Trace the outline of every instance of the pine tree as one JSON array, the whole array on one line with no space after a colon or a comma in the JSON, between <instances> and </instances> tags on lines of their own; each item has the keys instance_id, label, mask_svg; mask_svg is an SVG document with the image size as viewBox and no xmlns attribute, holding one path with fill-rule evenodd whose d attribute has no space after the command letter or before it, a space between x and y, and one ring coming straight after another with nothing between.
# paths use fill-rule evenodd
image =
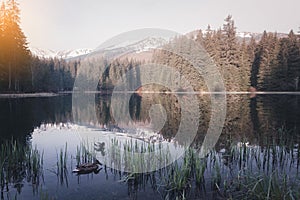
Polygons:
<instances>
[{"instance_id":1,"label":"pine tree","mask_svg":"<svg viewBox=\"0 0 300 200\"><path fill-rule=\"evenodd\" d=\"M288 64L288 39L286 38L284 38L280 40L279 53L278 51L277 59L278 61L277 66L274 67L272 75L272 79L273 79L275 83L274 86L277 90L281 91L284 90L288 90L288 69L289 71Z\"/></svg>"},{"instance_id":2,"label":"pine tree","mask_svg":"<svg viewBox=\"0 0 300 200\"><path fill-rule=\"evenodd\" d=\"M201 45L203 45L203 41L204 39L202 30L199 30L196 37L195 41L199 43Z\"/></svg>"},{"instance_id":3,"label":"pine tree","mask_svg":"<svg viewBox=\"0 0 300 200\"><path fill-rule=\"evenodd\" d=\"M229 15L225 20L225 22L222 29L222 41L220 50L221 54L220 56L221 70L223 74L223 76L225 80L226 88L227 90L236 91L240 91L241 89L241 81L242 83L241 77L239 73L240 69L238 69L240 66L239 60L240 53L240 49L239 44L236 37L236 28L234 24L234 20L233 20L231 15Z\"/></svg>"},{"instance_id":4,"label":"pine tree","mask_svg":"<svg viewBox=\"0 0 300 200\"><path fill-rule=\"evenodd\" d=\"M221 30L219 29L216 31L211 30L210 25L208 25L208 28L207 28L204 40L204 46L206 50L210 56L214 61L217 65L220 65L220 52L222 36Z\"/></svg>"},{"instance_id":5,"label":"pine tree","mask_svg":"<svg viewBox=\"0 0 300 200\"><path fill-rule=\"evenodd\" d=\"M251 63L251 59L248 51L248 47L244 38L243 41L241 45L240 53L239 58L240 58L239 63L239 67L240 65L239 71L241 78L241 88L243 91L247 91L250 85L250 75Z\"/></svg>"},{"instance_id":6,"label":"pine tree","mask_svg":"<svg viewBox=\"0 0 300 200\"><path fill-rule=\"evenodd\" d=\"M222 49L221 51L223 42L222 39L223 39L222 30L220 29L216 30L218 31L214 31L213 37L212 39L214 46L213 52L211 54L212 57L217 65L217 66L221 66L222 65L221 61Z\"/></svg>"},{"instance_id":7,"label":"pine tree","mask_svg":"<svg viewBox=\"0 0 300 200\"><path fill-rule=\"evenodd\" d=\"M213 31L211 29L210 25L208 25L207 29L206 29L204 41L203 40L204 46L206 50L210 55L210 57L213 52L214 50L213 38L212 40L213 36Z\"/></svg>"},{"instance_id":8,"label":"pine tree","mask_svg":"<svg viewBox=\"0 0 300 200\"><path fill-rule=\"evenodd\" d=\"M255 56L255 51L257 44L255 38L252 36L248 45L247 46L247 50L249 58L251 63L253 63Z\"/></svg>"},{"instance_id":9,"label":"pine tree","mask_svg":"<svg viewBox=\"0 0 300 200\"><path fill-rule=\"evenodd\" d=\"M6 14L5 5L3 1L0 8L0 89L4 89L2 87L4 80L5 82L6 77L5 64L5 59L4 61L5 55L5 46L4 48L5 42L4 37L5 17Z\"/></svg>"},{"instance_id":10,"label":"pine tree","mask_svg":"<svg viewBox=\"0 0 300 200\"><path fill-rule=\"evenodd\" d=\"M3 10L3 4L1 13L3 13L1 16L3 40L2 45L3 50L4 70L7 74L7 89L17 91L21 89L20 86L21 85L25 87L27 81L30 77L30 72L28 64L29 59L30 59L25 36L20 27L20 12L18 4L15 0L9 0Z\"/></svg>"},{"instance_id":11,"label":"pine tree","mask_svg":"<svg viewBox=\"0 0 300 200\"><path fill-rule=\"evenodd\" d=\"M299 40L292 30L291 30L288 37L289 38L288 49L288 57L287 62L289 70L288 75L290 79L290 81L289 81L291 84L293 89L296 90L299 88L298 86L300 74L300 55Z\"/></svg>"},{"instance_id":12,"label":"pine tree","mask_svg":"<svg viewBox=\"0 0 300 200\"><path fill-rule=\"evenodd\" d=\"M225 66L232 65L238 67L239 67L239 62L238 64L239 58L239 47L238 42L236 36L236 28L234 22L231 15L230 15L225 19L225 23L223 26L223 31L224 41L222 49L223 55L222 54L223 61Z\"/></svg>"},{"instance_id":13,"label":"pine tree","mask_svg":"<svg viewBox=\"0 0 300 200\"><path fill-rule=\"evenodd\" d=\"M268 54L269 59L267 67L265 69L265 73L263 81L263 86L269 90L278 90L278 88L276 88L276 83L278 80L273 79L272 76L279 62L278 60L278 56L280 49L280 43L276 33L269 33L268 36Z\"/></svg>"},{"instance_id":14,"label":"pine tree","mask_svg":"<svg viewBox=\"0 0 300 200\"><path fill-rule=\"evenodd\" d=\"M252 86L261 90L275 90L274 85L274 81L272 77L273 71L278 62L278 56L280 45L279 41L276 35L277 34L267 33L265 30L260 41L255 51L255 57L252 65L251 78L251 84Z\"/></svg>"}]
</instances>

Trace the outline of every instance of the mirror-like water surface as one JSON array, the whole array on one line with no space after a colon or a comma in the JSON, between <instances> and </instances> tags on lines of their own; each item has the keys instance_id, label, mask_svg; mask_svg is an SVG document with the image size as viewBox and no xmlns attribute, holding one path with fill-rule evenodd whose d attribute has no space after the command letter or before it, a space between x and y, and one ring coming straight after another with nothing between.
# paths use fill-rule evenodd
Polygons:
<instances>
[{"instance_id":1,"label":"mirror-like water surface","mask_svg":"<svg viewBox=\"0 0 300 200\"><path fill-rule=\"evenodd\" d=\"M173 199L177 197L191 199L241 197L243 193L251 189L255 194L248 193L250 197L257 198L268 188L268 183L273 183L270 191L275 191L277 182L286 181L286 193L293 195L293 187L287 187L298 181L298 173L300 150L299 145L300 99L299 95L261 95L251 98L247 95L227 95L227 105L226 118L222 132L214 148L202 158L200 152L208 128L211 115L210 95L197 96L201 113L197 133L188 150L183 140L178 140L176 136L182 116L179 99L189 102L189 95L162 94L152 94L132 95L128 106L124 101L121 93L117 98L118 107L112 108L110 96L96 96L94 104L82 103L72 110L72 95L44 98L0 99L1 165L1 199L8 199L121 199ZM79 175L72 172L79 163L93 162L96 157L103 165L91 173ZM112 109L122 110L127 106L131 119L115 120L112 114ZM186 151L170 165L169 154ZM135 153L156 152L153 157L131 156ZM148 173L129 173L133 170L149 169ZM96 113L96 120L89 115L94 109ZM263 179L264 175L270 179ZM284 187L279 190L285 192Z\"/></svg>"}]
</instances>

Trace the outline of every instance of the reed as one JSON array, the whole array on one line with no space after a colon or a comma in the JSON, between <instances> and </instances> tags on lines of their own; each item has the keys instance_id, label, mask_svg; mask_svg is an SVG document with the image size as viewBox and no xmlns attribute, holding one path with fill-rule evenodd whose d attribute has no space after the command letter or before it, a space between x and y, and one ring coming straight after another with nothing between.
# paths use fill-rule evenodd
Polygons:
<instances>
[{"instance_id":1,"label":"reed","mask_svg":"<svg viewBox=\"0 0 300 200\"><path fill-rule=\"evenodd\" d=\"M298 172L299 158L299 147L293 151L286 149L286 143L275 143L273 140L263 147L250 145L246 142L242 142L232 146L223 153L213 150L204 158L200 158L197 150L192 148L188 148L183 156L169 166L164 166L159 170L148 173L123 173L121 181L127 183L132 183L144 185L150 180L155 180L153 187L162 193L164 198L171 199L181 199L188 198L192 191L196 192L196 188L200 186L222 198L229 199L300 199L300 185L299 178L294 176ZM151 169L151 164L156 166L155 162L147 163L147 157L133 154L137 152L152 152L157 150L157 158L166 161L168 158L168 153L159 151L154 144L138 143L133 140L129 140L122 146L120 142L113 138L111 148L108 149L108 156L117 160L122 160L122 163L110 162L115 169L124 163L126 169L131 169L138 170L143 167L146 169ZM121 175L121 171L116 170L115 174ZM153 181L149 183L153 185Z\"/></svg>"},{"instance_id":2,"label":"reed","mask_svg":"<svg viewBox=\"0 0 300 200\"><path fill-rule=\"evenodd\" d=\"M86 143L80 143L80 144L76 149L76 162L78 166L81 163L93 162L96 156L96 153L94 147L90 145L88 141L84 142Z\"/></svg>"},{"instance_id":3,"label":"reed","mask_svg":"<svg viewBox=\"0 0 300 200\"><path fill-rule=\"evenodd\" d=\"M60 149L59 153L57 153L56 172L56 174L61 185L67 184L66 185L68 186L68 168L67 163L68 157L68 153L67 142L64 147Z\"/></svg>"},{"instance_id":4,"label":"reed","mask_svg":"<svg viewBox=\"0 0 300 200\"><path fill-rule=\"evenodd\" d=\"M65 170L67 170L67 158L68 160L67 151L67 142L65 146L65 147L60 149L59 154L57 154L57 174L61 174L64 173Z\"/></svg>"},{"instance_id":5,"label":"reed","mask_svg":"<svg viewBox=\"0 0 300 200\"><path fill-rule=\"evenodd\" d=\"M42 179L43 181L43 153L40 153L36 147L33 148L31 144L21 142L17 140L12 139L4 142L0 146L0 180L1 192L3 192L5 187L7 191L10 184L19 185L24 181L30 182L33 188L33 192L35 192Z\"/></svg>"}]
</instances>

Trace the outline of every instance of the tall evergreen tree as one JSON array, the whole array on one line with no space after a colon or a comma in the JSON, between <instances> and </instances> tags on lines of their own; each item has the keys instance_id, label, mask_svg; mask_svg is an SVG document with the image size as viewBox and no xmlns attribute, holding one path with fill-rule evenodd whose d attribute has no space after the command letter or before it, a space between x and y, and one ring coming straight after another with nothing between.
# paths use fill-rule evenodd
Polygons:
<instances>
[{"instance_id":1,"label":"tall evergreen tree","mask_svg":"<svg viewBox=\"0 0 300 200\"><path fill-rule=\"evenodd\" d=\"M299 40L298 36L294 34L295 33L291 30L288 37L289 38L288 49L288 57L287 62L289 70L288 77L289 75L291 85L292 85L294 90L296 90L298 89L300 74L300 55Z\"/></svg>"},{"instance_id":2,"label":"tall evergreen tree","mask_svg":"<svg viewBox=\"0 0 300 200\"><path fill-rule=\"evenodd\" d=\"M220 52L222 36L221 30L219 29L216 31L211 30L210 26L208 24L208 28L207 28L204 40L204 46L206 50L213 60L214 60L216 64L220 66L220 59L221 55Z\"/></svg>"},{"instance_id":3,"label":"tall evergreen tree","mask_svg":"<svg viewBox=\"0 0 300 200\"><path fill-rule=\"evenodd\" d=\"M248 51L248 47L244 38L243 41L241 45L240 53L239 58L239 71L241 79L241 88L243 91L247 91L250 85L250 78L251 60L251 56Z\"/></svg>"},{"instance_id":4,"label":"tall evergreen tree","mask_svg":"<svg viewBox=\"0 0 300 200\"><path fill-rule=\"evenodd\" d=\"M223 74L224 79L225 79L226 88L229 92L229 90L234 91L240 91L241 89L241 82L242 82L241 78L242 78L239 73L240 69L238 69L240 66L239 60L240 53L240 49L239 44L237 40L236 33L236 28L234 22L231 15L229 15L225 20L225 22L222 29L222 41L220 50L221 56L220 55L221 70Z\"/></svg>"},{"instance_id":5,"label":"tall evergreen tree","mask_svg":"<svg viewBox=\"0 0 300 200\"><path fill-rule=\"evenodd\" d=\"M21 89L20 86L21 85L25 87L27 79L30 74L28 63L29 59L30 59L25 36L20 27L20 12L18 4L15 0L8 0L4 8L4 12L2 11L1 19L2 25L3 35L2 39L3 39L2 45L3 51L3 60L4 70L7 75L7 89L17 91Z\"/></svg>"},{"instance_id":6,"label":"tall evergreen tree","mask_svg":"<svg viewBox=\"0 0 300 200\"><path fill-rule=\"evenodd\" d=\"M278 90L288 90L288 70L289 72L288 63L288 38L284 38L280 40L280 42L279 51L277 57L277 66L274 67L272 75L272 79L276 81L275 82L274 87Z\"/></svg>"},{"instance_id":7,"label":"tall evergreen tree","mask_svg":"<svg viewBox=\"0 0 300 200\"><path fill-rule=\"evenodd\" d=\"M239 47L238 42L236 36L236 28L234 22L231 15L228 15L223 26L223 30L222 28L224 39L222 49L223 54L222 56L224 65L232 65L238 67L239 67Z\"/></svg>"},{"instance_id":8,"label":"tall evergreen tree","mask_svg":"<svg viewBox=\"0 0 300 200\"><path fill-rule=\"evenodd\" d=\"M204 42L204 46L207 52L210 54L213 52L214 48L213 39L212 40L213 36L213 30L212 32L211 28L209 24L205 32L205 38L203 44Z\"/></svg>"},{"instance_id":9,"label":"tall evergreen tree","mask_svg":"<svg viewBox=\"0 0 300 200\"><path fill-rule=\"evenodd\" d=\"M4 31L5 21L4 21L6 13L5 6L4 2L1 3L0 12L0 89L2 89L1 86L2 84L5 80L6 79L5 64L4 60L5 56L5 52L4 43L5 43L4 36Z\"/></svg>"},{"instance_id":10,"label":"tall evergreen tree","mask_svg":"<svg viewBox=\"0 0 300 200\"><path fill-rule=\"evenodd\" d=\"M204 36L202 30L199 30L196 36L196 37L195 41L202 45L203 45Z\"/></svg>"},{"instance_id":11,"label":"tall evergreen tree","mask_svg":"<svg viewBox=\"0 0 300 200\"><path fill-rule=\"evenodd\" d=\"M255 57L252 65L251 78L251 85L261 90L274 90L274 80L272 80L272 71L276 65L278 57L279 50L280 44L279 46L279 41L276 35L277 34L267 33L265 30L260 41L255 50Z\"/></svg>"}]
</instances>

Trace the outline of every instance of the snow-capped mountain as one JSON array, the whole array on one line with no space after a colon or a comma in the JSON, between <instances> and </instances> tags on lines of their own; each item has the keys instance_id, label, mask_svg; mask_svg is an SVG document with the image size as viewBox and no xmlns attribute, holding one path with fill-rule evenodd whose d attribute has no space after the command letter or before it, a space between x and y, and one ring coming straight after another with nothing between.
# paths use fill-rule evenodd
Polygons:
<instances>
[{"instance_id":1,"label":"snow-capped mountain","mask_svg":"<svg viewBox=\"0 0 300 200\"><path fill-rule=\"evenodd\" d=\"M99 54L104 54L107 56L121 56L125 54L128 55L135 55L135 56L144 54L146 52L159 47L169 42L169 38L157 37L147 37L139 40L133 40L135 39L127 40L123 41L125 42L120 42L118 43L114 41L110 43L99 46L94 52L95 53ZM135 57L130 57L133 58L138 59Z\"/></svg>"},{"instance_id":2,"label":"snow-capped mountain","mask_svg":"<svg viewBox=\"0 0 300 200\"><path fill-rule=\"evenodd\" d=\"M107 51L118 50L123 49L123 50L139 52L143 51L147 51L153 49L154 49L167 43L168 41L168 40L164 38L148 37L144 39L139 41L126 41L122 43L117 44L102 48L103 47L98 47L97 50L100 51Z\"/></svg>"},{"instance_id":3,"label":"snow-capped mountain","mask_svg":"<svg viewBox=\"0 0 300 200\"><path fill-rule=\"evenodd\" d=\"M64 59L68 59L80 56L86 55L92 52L94 50L90 49L78 49L72 50L56 51L45 49L38 48L34 47L29 47L29 49L33 55L34 55L40 58L44 58L48 59L53 58Z\"/></svg>"},{"instance_id":4,"label":"snow-capped mountain","mask_svg":"<svg viewBox=\"0 0 300 200\"><path fill-rule=\"evenodd\" d=\"M243 41L244 39L249 42L252 37L257 41L259 41L263 35L263 33L249 32L237 31L236 34L236 36L239 41ZM187 37L196 40L198 35L200 31L201 30L197 30L190 32L186 34ZM276 33L276 34L278 38L283 38L288 37L288 34L284 33ZM205 37L205 35L207 32L206 30L202 30L202 33Z\"/></svg>"},{"instance_id":5,"label":"snow-capped mountain","mask_svg":"<svg viewBox=\"0 0 300 200\"><path fill-rule=\"evenodd\" d=\"M252 36L256 37L254 36L258 35L258 33L244 32L237 32L236 35L237 37L246 38L251 38Z\"/></svg>"},{"instance_id":6,"label":"snow-capped mountain","mask_svg":"<svg viewBox=\"0 0 300 200\"><path fill-rule=\"evenodd\" d=\"M135 52L137 53L154 49L167 43L169 41L168 40L164 38L159 38L149 37L139 41L128 41L104 47L99 47L94 50L90 49L77 49L73 50L57 51L48 50L32 47L29 48L33 55L43 58L50 59L48 58L71 59L79 58L88 54L92 52L107 52L115 54L126 52L132 53Z\"/></svg>"},{"instance_id":7,"label":"snow-capped mountain","mask_svg":"<svg viewBox=\"0 0 300 200\"><path fill-rule=\"evenodd\" d=\"M86 48L84 49L67 50L61 51L54 51L50 50L31 47L29 48L33 55L35 55L41 58L56 58L69 60L70 59L74 59L81 58L91 53L108 53L111 55L120 55L124 53L139 53L151 50L164 45L170 41L170 38L156 37L147 37L142 39L136 40L129 40L124 42L116 43L115 42L108 44L102 45L94 50ZM252 36L255 40L259 41L264 33L242 32L237 32L236 35L239 41L245 40L249 42ZM189 33L185 34L187 37L195 40L200 30L196 30ZM279 38L287 37L287 34L283 33L276 33ZM202 31L203 35L207 31Z\"/></svg>"},{"instance_id":8,"label":"snow-capped mountain","mask_svg":"<svg viewBox=\"0 0 300 200\"><path fill-rule=\"evenodd\" d=\"M86 55L92 52L94 50L90 49L77 49L73 50L69 50L61 51L57 52L57 57L64 59L68 59L80 56Z\"/></svg>"},{"instance_id":9,"label":"snow-capped mountain","mask_svg":"<svg viewBox=\"0 0 300 200\"><path fill-rule=\"evenodd\" d=\"M44 49L33 47L29 47L29 49L32 54L32 55L36 56L40 58L46 58L46 59L50 58L54 58L56 54L56 52L48 49Z\"/></svg>"},{"instance_id":10,"label":"snow-capped mountain","mask_svg":"<svg viewBox=\"0 0 300 200\"><path fill-rule=\"evenodd\" d=\"M260 41L263 35L263 33L247 32L237 32L236 35L239 41L241 41L246 40L244 41L249 42L253 36L253 38L254 38L256 42ZM280 38L284 38L288 37L288 34L284 33L276 33L277 37Z\"/></svg>"}]
</instances>

